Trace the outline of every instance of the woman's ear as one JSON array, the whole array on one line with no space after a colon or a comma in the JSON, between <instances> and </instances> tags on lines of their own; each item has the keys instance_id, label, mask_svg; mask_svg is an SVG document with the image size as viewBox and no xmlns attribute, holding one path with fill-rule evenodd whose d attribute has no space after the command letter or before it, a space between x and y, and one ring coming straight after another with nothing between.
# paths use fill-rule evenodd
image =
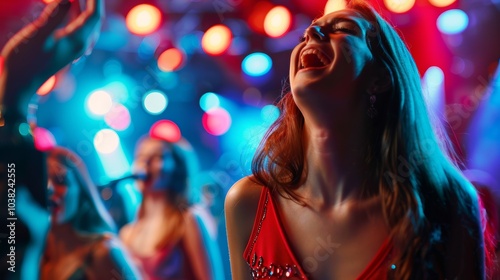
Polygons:
<instances>
[{"instance_id":1,"label":"woman's ear","mask_svg":"<svg viewBox=\"0 0 500 280\"><path fill-rule=\"evenodd\" d=\"M391 76L389 71L384 67L377 67L373 74L373 77L368 88L368 93L371 94L378 94L389 91L392 87L393 83L392 80L392 76Z\"/></svg>"}]
</instances>

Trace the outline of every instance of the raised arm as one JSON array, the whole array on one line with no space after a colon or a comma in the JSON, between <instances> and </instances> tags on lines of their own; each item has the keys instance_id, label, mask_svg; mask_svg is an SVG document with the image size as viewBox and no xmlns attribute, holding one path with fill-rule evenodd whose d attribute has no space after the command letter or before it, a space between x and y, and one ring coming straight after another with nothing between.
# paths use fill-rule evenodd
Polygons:
<instances>
[{"instance_id":1,"label":"raised arm","mask_svg":"<svg viewBox=\"0 0 500 280\"><path fill-rule=\"evenodd\" d=\"M67 25L59 29L58 28L67 16L72 5L77 5L77 1L57 0L47 5L38 18L15 34L5 45L0 54L4 65L0 75L0 105L2 115L10 114L14 118L25 118L28 102L32 95L47 79L82 55L95 40L99 33L101 18L103 14L103 5L102 0L88 0L85 11L69 21Z\"/></svg>"}]
</instances>

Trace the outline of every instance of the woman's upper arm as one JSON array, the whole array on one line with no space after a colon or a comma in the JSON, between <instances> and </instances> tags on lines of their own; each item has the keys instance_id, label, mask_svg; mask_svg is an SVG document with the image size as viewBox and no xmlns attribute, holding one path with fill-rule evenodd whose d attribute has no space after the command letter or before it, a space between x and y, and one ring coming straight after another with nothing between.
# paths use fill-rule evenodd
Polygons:
<instances>
[{"instance_id":1,"label":"woman's upper arm","mask_svg":"<svg viewBox=\"0 0 500 280\"><path fill-rule=\"evenodd\" d=\"M210 265L208 259L208 255L206 251L198 223L196 219L192 213L188 211L188 213L184 215L185 223L186 227L185 236L183 237L184 247L186 251L186 254L189 259L193 269L194 274L197 279L210 279L212 275Z\"/></svg>"},{"instance_id":2,"label":"woman's upper arm","mask_svg":"<svg viewBox=\"0 0 500 280\"><path fill-rule=\"evenodd\" d=\"M252 279L250 270L243 256L245 248L250 237L254 222L257 210L262 187L257 185L247 177L235 183L228 192L225 201L225 211L227 235L228 241L232 279Z\"/></svg>"}]
</instances>

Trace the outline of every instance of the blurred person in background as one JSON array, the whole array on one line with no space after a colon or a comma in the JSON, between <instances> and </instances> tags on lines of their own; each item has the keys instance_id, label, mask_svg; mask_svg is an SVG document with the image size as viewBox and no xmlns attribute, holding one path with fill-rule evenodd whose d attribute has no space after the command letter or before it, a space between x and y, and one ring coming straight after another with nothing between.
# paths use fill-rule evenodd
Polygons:
<instances>
[{"instance_id":1,"label":"blurred person in background","mask_svg":"<svg viewBox=\"0 0 500 280\"><path fill-rule=\"evenodd\" d=\"M115 234L116 230L110 215L106 211L97 190L90 177L82 159L72 152L64 148L56 147L47 152L47 159L49 199L49 204L51 211L51 224L41 265L41 279L133 279L139 279L139 275L125 250Z\"/></svg>"},{"instance_id":2,"label":"blurred person in background","mask_svg":"<svg viewBox=\"0 0 500 280\"><path fill-rule=\"evenodd\" d=\"M47 79L85 53L90 51L99 34L103 13L103 0L87 0L85 7L77 7L79 2L66 0L56 0L47 5L37 18L12 36L3 47L0 54L0 194L2 201L1 205L8 205L8 195L14 189L16 206L14 215L17 219L15 233L16 237L14 266L7 263L9 246L1 246L0 279L39 279L39 267L47 230L49 225L46 198L47 180L44 154L35 149L31 134L24 136L19 133L19 124L27 122L28 101L37 90ZM7 211L2 211L1 220L6 220ZM72 7L76 11L72 17L68 16ZM12 185L7 179L12 178Z\"/></svg>"},{"instance_id":3,"label":"blurred person in background","mask_svg":"<svg viewBox=\"0 0 500 280\"><path fill-rule=\"evenodd\" d=\"M144 273L144 278L152 280L169 279L212 279L212 273L208 254L203 241L202 232L196 216L191 209L187 195L190 177L187 157L185 148L180 146L178 142L173 143L155 137L145 136L139 140L135 153L134 166L134 174L144 174L143 178L136 181L138 188L142 194L142 201L135 221L124 226L120 231L120 236L124 243L131 253L135 261Z\"/></svg>"}]
</instances>

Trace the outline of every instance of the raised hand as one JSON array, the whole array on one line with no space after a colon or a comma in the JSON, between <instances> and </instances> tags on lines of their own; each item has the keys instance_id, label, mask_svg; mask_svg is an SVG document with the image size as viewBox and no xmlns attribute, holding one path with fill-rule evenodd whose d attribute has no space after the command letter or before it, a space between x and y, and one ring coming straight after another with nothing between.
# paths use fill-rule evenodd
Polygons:
<instances>
[{"instance_id":1,"label":"raised hand","mask_svg":"<svg viewBox=\"0 0 500 280\"><path fill-rule=\"evenodd\" d=\"M1 52L4 68L0 75L0 104L3 108L4 113L11 112L25 117L29 98L51 76L70 63L84 54L95 41L99 33L103 12L103 0L87 0L85 9L73 18L64 26L59 28L68 14L72 6L79 4L71 0L56 0L48 5L37 19L16 33L6 44Z\"/></svg>"}]
</instances>

